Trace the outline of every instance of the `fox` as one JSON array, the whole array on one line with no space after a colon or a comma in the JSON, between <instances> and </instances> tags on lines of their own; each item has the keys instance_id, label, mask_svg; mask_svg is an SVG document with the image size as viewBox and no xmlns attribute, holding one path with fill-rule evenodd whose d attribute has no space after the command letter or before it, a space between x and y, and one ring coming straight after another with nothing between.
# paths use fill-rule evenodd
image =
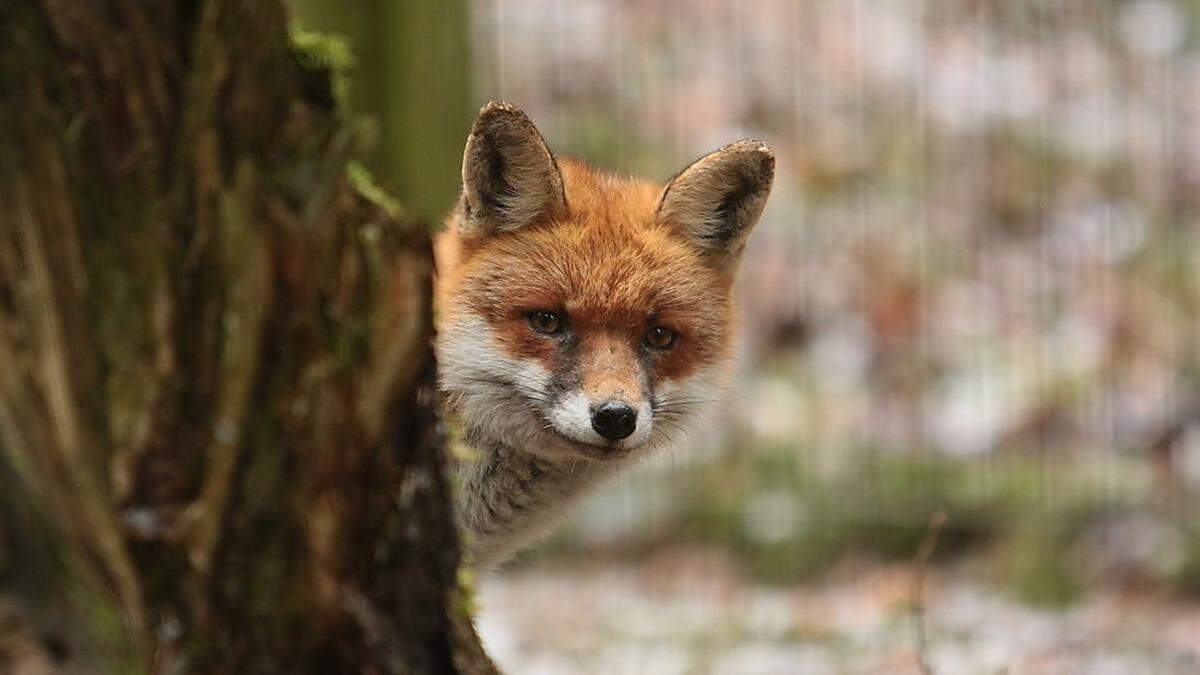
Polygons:
<instances>
[{"instance_id":1,"label":"fox","mask_svg":"<svg viewBox=\"0 0 1200 675\"><path fill-rule=\"evenodd\" d=\"M764 210L774 180L775 153L761 140L741 140L702 156L664 184L606 173L572 157L556 157L526 113L508 103L494 100L480 109L467 138L463 156L461 193L435 243L437 275L435 292L437 380L446 416L455 422L469 451L454 461L455 513L469 567L491 570L552 532L591 490L635 462L679 443L725 387L735 343L734 278L746 242Z\"/></svg>"}]
</instances>

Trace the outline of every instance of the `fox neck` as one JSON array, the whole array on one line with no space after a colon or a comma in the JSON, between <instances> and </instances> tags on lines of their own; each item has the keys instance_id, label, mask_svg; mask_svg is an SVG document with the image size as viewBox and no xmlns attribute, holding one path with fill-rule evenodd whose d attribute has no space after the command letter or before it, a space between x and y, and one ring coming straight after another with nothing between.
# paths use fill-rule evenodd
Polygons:
<instances>
[{"instance_id":1,"label":"fox neck","mask_svg":"<svg viewBox=\"0 0 1200 675\"><path fill-rule=\"evenodd\" d=\"M460 486L457 513L461 529L466 535L465 547L472 565L478 569L490 568L504 561L526 546L547 535L588 491L600 481L616 472L620 463L577 458L554 460L496 442L475 443L476 459L459 461L456 468Z\"/></svg>"}]
</instances>

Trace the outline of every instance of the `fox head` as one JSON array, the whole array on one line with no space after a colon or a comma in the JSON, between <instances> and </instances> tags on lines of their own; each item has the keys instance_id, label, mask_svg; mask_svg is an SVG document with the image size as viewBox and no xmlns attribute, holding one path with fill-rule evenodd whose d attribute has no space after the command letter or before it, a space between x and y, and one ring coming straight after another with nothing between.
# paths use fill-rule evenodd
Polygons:
<instances>
[{"instance_id":1,"label":"fox head","mask_svg":"<svg viewBox=\"0 0 1200 675\"><path fill-rule=\"evenodd\" d=\"M775 162L771 150L758 141L743 140L703 156L664 185L602 174L576 160L556 159L531 121L516 107L494 101L481 110L467 139L462 168L463 190L440 247L438 350L440 387L473 443L494 441L551 458L578 457L609 461L672 441L721 384L732 349L733 315L731 288L739 257L771 191Z\"/></svg>"}]
</instances>

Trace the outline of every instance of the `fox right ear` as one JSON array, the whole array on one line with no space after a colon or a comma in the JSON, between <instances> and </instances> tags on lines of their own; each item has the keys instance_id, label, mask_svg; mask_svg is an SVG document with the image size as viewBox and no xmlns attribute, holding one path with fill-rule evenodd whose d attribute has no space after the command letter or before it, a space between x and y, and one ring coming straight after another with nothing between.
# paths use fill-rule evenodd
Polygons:
<instances>
[{"instance_id":1,"label":"fox right ear","mask_svg":"<svg viewBox=\"0 0 1200 675\"><path fill-rule=\"evenodd\" d=\"M483 107L476 118L465 147L462 170L463 190L463 217L460 225L464 235L486 235L515 230L540 220L562 216L566 211L566 202L562 178L555 159L535 126L521 110L505 102L493 101Z\"/></svg>"},{"instance_id":2,"label":"fox right ear","mask_svg":"<svg viewBox=\"0 0 1200 675\"><path fill-rule=\"evenodd\" d=\"M772 187L776 159L770 148L760 141L743 140L724 147L697 160L668 183L660 198L657 213L658 218L677 227L719 266L726 268L735 265L748 237L761 215Z\"/></svg>"}]
</instances>

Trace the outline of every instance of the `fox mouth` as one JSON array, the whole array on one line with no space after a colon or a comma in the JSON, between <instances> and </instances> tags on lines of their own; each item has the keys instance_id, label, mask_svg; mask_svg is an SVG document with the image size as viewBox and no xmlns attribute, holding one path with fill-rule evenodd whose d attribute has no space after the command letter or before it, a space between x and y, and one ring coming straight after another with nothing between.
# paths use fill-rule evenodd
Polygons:
<instances>
[{"instance_id":1,"label":"fox mouth","mask_svg":"<svg viewBox=\"0 0 1200 675\"><path fill-rule=\"evenodd\" d=\"M526 451L545 455L549 449L549 455L570 456L601 462L606 462L622 460L644 444L640 443L626 445L621 441L597 442L580 439L567 433L555 424L548 408L552 403L552 399L539 391L506 380L490 379L486 383L501 386L501 390L492 392L493 397L498 394L507 406L520 406L532 418L519 421L523 416L511 407L507 415L501 413L501 417L507 418L508 424L516 423L521 426L531 426L533 434L523 441Z\"/></svg>"},{"instance_id":2,"label":"fox mouth","mask_svg":"<svg viewBox=\"0 0 1200 675\"><path fill-rule=\"evenodd\" d=\"M544 424L545 431L551 434L562 444L568 447L573 451L590 459L604 461L617 460L627 455L633 448L621 446L619 442L608 444L599 444L582 441L567 435L555 428L539 411L538 416Z\"/></svg>"},{"instance_id":3,"label":"fox mouth","mask_svg":"<svg viewBox=\"0 0 1200 675\"><path fill-rule=\"evenodd\" d=\"M566 434L559 430L535 402L526 397L522 396L542 425L543 432L547 433L554 437L558 442L577 454L589 459L601 461L611 461L624 458L635 448L622 446L619 441L601 444L582 441Z\"/></svg>"},{"instance_id":4,"label":"fox mouth","mask_svg":"<svg viewBox=\"0 0 1200 675\"><path fill-rule=\"evenodd\" d=\"M617 443L601 445L579 441L560 432L556 429L550 427L549 431L561 442L576 452L588 458L603 461L609 461L623 458L631 452L634 448L624 447Z\"/></svg>"}]
</instances>

